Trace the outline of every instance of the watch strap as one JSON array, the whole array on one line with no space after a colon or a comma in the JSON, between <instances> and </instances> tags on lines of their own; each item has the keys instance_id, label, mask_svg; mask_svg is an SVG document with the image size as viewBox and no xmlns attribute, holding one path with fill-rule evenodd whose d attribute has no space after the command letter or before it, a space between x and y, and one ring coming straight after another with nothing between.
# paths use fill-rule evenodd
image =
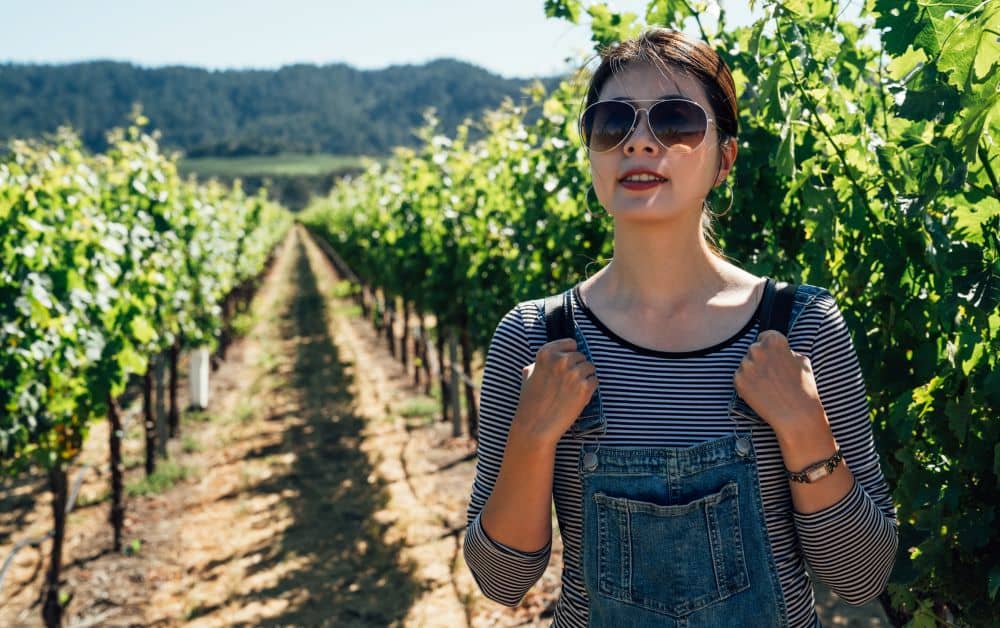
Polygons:
<instances>
[{"instance_id":1,"label":"watch strap","mask_svg":"<svg viewBox=\"0 0 1000 628\"><path fill-rule=\"evenodd\" d=\"M815 463L798 472L794 472L786 468L787 475L790 480L802 483L810 483L818 480L831 474L835 468L839 465L842 460L842 454L839 447L833 456Z\"/></svg>"}]
</instances>

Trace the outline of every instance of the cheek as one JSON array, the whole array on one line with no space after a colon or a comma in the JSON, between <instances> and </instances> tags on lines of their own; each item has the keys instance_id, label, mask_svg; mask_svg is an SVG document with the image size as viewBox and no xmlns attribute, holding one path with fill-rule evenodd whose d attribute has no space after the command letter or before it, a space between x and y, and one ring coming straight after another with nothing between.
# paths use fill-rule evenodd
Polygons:
<instances>
[{"instance_id":1,"label":"cheek","mask_svg":"<svg viewBox=\"0 0 1000 628\"><path fill-rule=\"evenodd\" d=\"M616 164L599 158L592 158L590 165L591 180L599 199L603 202L607 202L613 193L615 188L618 168Z\"/></svg>"}]
</instances>

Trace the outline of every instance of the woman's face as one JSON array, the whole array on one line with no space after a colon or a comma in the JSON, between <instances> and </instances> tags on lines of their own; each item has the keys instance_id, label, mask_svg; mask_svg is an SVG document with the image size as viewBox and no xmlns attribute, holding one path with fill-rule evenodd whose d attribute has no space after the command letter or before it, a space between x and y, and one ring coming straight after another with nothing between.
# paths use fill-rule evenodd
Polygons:
<instances>
[{"instance_id":1,"label":"woman's face","mask_svg":"<svg viewBox=\"0 0 1000 628\"><path fill-rule=\"evenodd\" d=\"M685 216L701 221L702 202L715 183L719 157L717 128L709 122L703 143L693 151L682 148L665 149L650 132L645 111L638 111L637 129L618 146L604 153L590 153L591 172L595 190L601 204L619 220L665 221ZM641 63L630 66L608 78L601 91L598 100L625 98L632 100L652 100L675 96L697 101L712 118L713 113L701 85L696 79L676 71L665 73L652 65ZM619 181L631 169L646 169L668 180L649 189L631 191ZM638 107L649 107L653 102L632 102Z\"/></svg>"}]
</instances>

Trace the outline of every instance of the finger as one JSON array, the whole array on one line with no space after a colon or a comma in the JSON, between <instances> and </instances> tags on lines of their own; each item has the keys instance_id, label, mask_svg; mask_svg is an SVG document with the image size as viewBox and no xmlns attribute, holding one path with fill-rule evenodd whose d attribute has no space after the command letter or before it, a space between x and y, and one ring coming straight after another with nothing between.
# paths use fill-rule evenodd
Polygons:
<instances>
[{"instance_id":1,"label":"finger","mask_svg":"<svg viewBox=\"0 0 1000 628\"><path fill-rule=\"evenodd\" d=\"M577 345L577 340L574 338L563 338L556 341L556 347L561 350L565 350L568 348L575 348Z\"/></svg>"},{"instance_id":2,"label":"finger","mask_svg":"<svg viewBox=\"0 0 1000 628\"><path fill-rule=\"evenodd\" d=\"M596 367L593 363L586 361L582 363L578 364L575 368L579 369L582 373L587 374L591 374L596 372Z\"/></svg>"},{"instance_id":3,"label":"finger","mask_svg":"<svg viewBox=\"0 0 1000 628\"><path fill-rule=\"evenodd\" d=\"M758 341L763 344L771 343L775 343L779 345L788 345L787 336L776 330L766 330L758 336Z\"/></svg>"},{"instance_id":4,"label":"finger","mask_svg":"<svg viewBox=\"0 0 1000 628\"><path fill-rule=\"evenodd\" d=\"M583 354L579 352L573 352L564 354L560 357L560 361L564 362L567 369L571 369L580 368L581 365L589 363L587 357Z\"/></svg>"},{"instance_id":5,"label":"finger","mask_svg":"<svg viewBox=\"0 0 1000 628\"><path fill-rule=\"evenodd\" d=\"M581 352L578 351L567 354L571 357L571 362L574 366L584 362L589 362L587 356Z\"/></svg>"}]
</instances>

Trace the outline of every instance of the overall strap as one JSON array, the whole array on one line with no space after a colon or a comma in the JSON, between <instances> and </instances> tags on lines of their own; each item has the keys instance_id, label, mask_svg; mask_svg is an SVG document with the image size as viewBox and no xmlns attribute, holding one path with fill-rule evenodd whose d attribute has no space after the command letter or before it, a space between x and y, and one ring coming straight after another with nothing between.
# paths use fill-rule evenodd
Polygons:
<instances>
[{"instance_id":1,"label":"overall strap","mask_svg":"<svg viewBox=\"0 0 1000 628\"><path fill-rule=\"evenodd\" d=\"M772 279L767 278L760 316L760 332L772 329L780 332L787 337L790 318L797 286L784 282L775 283Z\"/></svg>"},{"instance_id":2,"label":"overall strap","mask_svg":"<svg viewBox=\"0 0 1000 628\"><path fill-rule=\"evenodd\" d=\"M767 278L761 307L760 322L760 331L774 329L787 336L790 317L797 285L781 282L774 282L771 278ZM572 318L571 288L562 293L549 296L544 299L544 315L548 342L558 339L575 336Z\"/></svg>"},{"instance_id":3,"label":"overall strap","mask_svg":"<svg viewBox=\"0 0 1000 628\"><path fill-rule=\"evenodd\" d=\"M571 288L564 292L546 297L544 301L544 315L546 324L547 342L563 338L575 337L572 315Z\"/></svg>"}]
</instances>

